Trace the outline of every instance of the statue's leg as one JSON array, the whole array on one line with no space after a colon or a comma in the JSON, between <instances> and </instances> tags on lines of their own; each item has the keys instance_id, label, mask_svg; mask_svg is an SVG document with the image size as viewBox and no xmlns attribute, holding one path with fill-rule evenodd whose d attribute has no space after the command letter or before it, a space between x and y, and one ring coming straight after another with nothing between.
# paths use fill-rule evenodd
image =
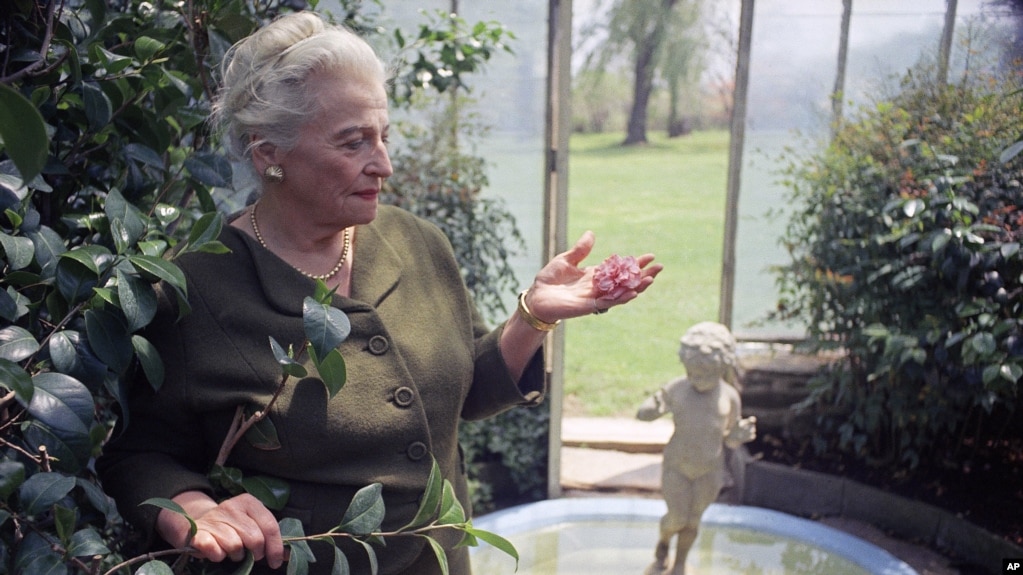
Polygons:
<instances>
[{"instance_id":1,"label":"statue's leg","mask_svg":"<svg viewBox=\"0 0 1023 575\"><path fill-rule=\"evenodd\" d=\"M698 531L698 525L687 526L680 530L678 534L678 542L673 566L669 575L685 575L685 564L687 559L688 553L697 537Z\"/></svg>"},{"instance_id":2,"label":"statue's leg","mask_svg":"<svg viewBox=\"0 0 1023 575\"><path fill-rule=\"evenodd\" d=\"M668 568L667 559L670 543L672 538L678 530L680 526L675 524L670 513L662 517L660 522L659 539L655 548L655 561L645 570L644 575L661 575Z\"/></svg>"}]
</instances>

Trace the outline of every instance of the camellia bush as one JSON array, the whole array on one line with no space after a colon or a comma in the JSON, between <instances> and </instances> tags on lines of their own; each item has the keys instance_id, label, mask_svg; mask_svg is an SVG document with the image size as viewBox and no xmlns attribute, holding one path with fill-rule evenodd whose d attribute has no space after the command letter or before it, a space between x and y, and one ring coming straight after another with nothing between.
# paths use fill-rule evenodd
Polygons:
<instances>
[{"instance_id":1,"label":"camellia bush","mask_svg":"<svg viewBox=\"0 0 1023 575\"><path fill-rule=\"evenodd\" d=\"M932 71L918 67L903 78L896 95L877 102L840 127L831 142L806 156L791 156L783 173L793 210L782 240L792 260L776 270L781 296L775 317L796 320L807 327L809 341L815 349L841 350L843 358L815 380L813 394L804 405L819 416L815 437L819 451L838 450L872 463L912 469L920 465L954 465L975 451L1018 435L1023 399L1020 388L1023 371L1023 160L1020 153L1023 130L1020 79L1016 71L997 77L971 77L955 85L936 85Z\"/></svg>"},{"instance_id":2,"label":"camellia bush","mask_svg":"<svg viewBox=\"0 0 1023 575\"><path fill-rule=\"evenodd\" d=\"M157 283L184 304L188 287L174 259L192 251L224 252L216 239L225 221L217 209L234 184L233 166L218 148L205 123L220 61L227 48L282 10L305 7L302 2L206 0L174 3L140 1L72 0L65 2L13 0L0 9L0 348L0 573L102 573L135 569L148 573L168 573L167 563L133 556L134 537L95 478L92 464L108 438L128 384L139 371L156 387L163 381L163 365L150 343L137 333L155 316ZM405 87L407 94L420 89L458 90L462 76L480 68L504 33L498 25L471 27L468 38L429 33L428 25L412 43L395 31L395 41L419 58L409 60L400 78L420 80ZM463 529L470 545L479 537L515 554L502 538L475 530L438 475L423 494L421 511L403 536L425 536L436 527ZM379 543L380 485L368 485L331 537L351 536ZM308 354L320 374L337 373L344 360L329 353L330 343L311 336L308 346L293 352L267 342L282 366L282 382L302 368L293 354ZM224 461L211 462L211 474L227 492L250 491L274 509L287 487L241 476ZM307 332L324 334L326 325L343 325L321 291L307 305ZM241 414L223 449L229 454L231 441L270 435L258 414ZM341 0L342 21L360 32L378 31L377 25L364 19L360 0ZM293 569L302 568L304 539L329 535L303 534L291 523L281 525L292 547ZM332 395L344 383L343 377L322 377ZM445 84L432 84L421 70L436 72ZM158 499L151 504L174 510L172 502Z\"/></svg>"}]
</instances>

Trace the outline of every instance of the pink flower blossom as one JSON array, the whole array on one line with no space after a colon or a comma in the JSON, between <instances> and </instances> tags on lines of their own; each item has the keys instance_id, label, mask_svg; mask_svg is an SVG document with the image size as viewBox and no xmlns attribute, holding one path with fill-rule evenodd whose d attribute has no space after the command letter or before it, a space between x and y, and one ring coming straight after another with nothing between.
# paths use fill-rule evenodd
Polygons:
<instances>
[{"instance_id":1,"label":"pink flower blossom","mask_svg":"<svg viewBox=\"0 0 1023 575\"><path fill-rule=\"evenodd\" d=\"M601 298L616 299L627 291L637 288L641 282L641 269L633 256L622 257L615 254L609 257L596 268L593 278L593 286L602 294Z\"/></svg>"}]
</instances>

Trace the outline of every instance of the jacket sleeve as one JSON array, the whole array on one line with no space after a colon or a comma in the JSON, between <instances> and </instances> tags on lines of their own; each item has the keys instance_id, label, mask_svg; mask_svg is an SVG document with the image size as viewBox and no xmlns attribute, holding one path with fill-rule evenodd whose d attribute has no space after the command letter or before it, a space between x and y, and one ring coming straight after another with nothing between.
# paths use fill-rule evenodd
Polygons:
<instances>
[{"instance_id":1,"label":"jacket sleeve","mask_svg":"<svg viewBox=\"0 0 1023 575\"><path fill-rule=\"evenodd\" d=\"M477 337L473 385L463 407L462 418L469 420L475 420L493 416L516 406L537 406L545 399L547 385L543 348L538 350L527 366L518 382L513 380L501 353L499 343L504 323L496 328ZM482 326L482 322L475 312L476 326Z\"/></svg>"},{"instance_id":2,"label":"jacket sleeve","mask_svg":"<svg viewBox=\"0 0 1023 575\"><path fill-rule=\"evenodd\" d=\"M197 490L213 492L206 475L209 459L200 431L202 426L191 420L190 410L182 407L186 393L179 380L187 370L183 347L177 335L175 306L168 303L168 298L161 296L161 312L144 334L159 349L161 358L169 373L158 393L141 373L131 381L123 392L128 398L112 437L97 462L97 470L105 491L114 498L123 517L152 536L159 508L142 503L151 498L171 498L184 491Z\"/></svg>"}]
</instances>

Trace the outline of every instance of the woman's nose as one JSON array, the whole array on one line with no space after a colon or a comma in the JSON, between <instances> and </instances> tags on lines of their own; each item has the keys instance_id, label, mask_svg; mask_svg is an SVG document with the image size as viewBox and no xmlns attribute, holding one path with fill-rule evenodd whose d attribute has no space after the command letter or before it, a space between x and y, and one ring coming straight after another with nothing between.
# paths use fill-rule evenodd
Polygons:
<instances>
[{"instance_id":1,"label":"woman's nose","mask_svg":"<svg viewBox=\"0 0 1023 575\"><path fill-rule=\"evenodd\" d=\"M386 146L385 142L379 142L373 156L367 166L367 172L375 176L386 179L393 174L393 169Z\"/></svg>"}]
</instances>

